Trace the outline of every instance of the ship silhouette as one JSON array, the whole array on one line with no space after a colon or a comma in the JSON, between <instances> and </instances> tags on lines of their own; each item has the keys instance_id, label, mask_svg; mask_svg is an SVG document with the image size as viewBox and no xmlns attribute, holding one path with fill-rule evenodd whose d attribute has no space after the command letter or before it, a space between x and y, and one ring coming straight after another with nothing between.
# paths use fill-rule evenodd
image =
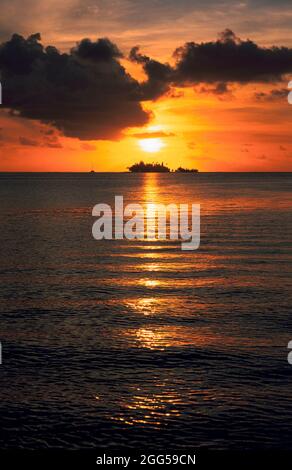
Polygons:
<instances>
[{"instance_id":1,"label":"ship silhouette","mask_svg":"<svg viewBox=\"0 0 292 470\"><path fill-rule=\"evenodd\" d=\"M170 172L170 169L162 163L144 163L143 161L139 161L141 162L131 165L133 166L128 167L129 172L159 172L163 173Z\"/></svg>"},{"instance_id":2,"label":"ship silhouette","mask_svg":"<svg viewBox=\"0 0 292 470\"><path fill-rule=\"evenodd\" d=\"M180 167L178 167L175 171L175 172L182 173L198 173L199 170L197 169L191 169Z\"/></svg>"},{"instance_id":3,"label":"ship silhouette","mask_svg":"<svg viewBox=\"0 0 292 470\"><path fill-rule=\"evenodd\" d=\"M167 173L171 171L167 166L165 166L163 162L161 163L153 163L155 162L149 163L145 163L142 161L138 162L140 163L136 163L129 167L128 166L128 170L131 172L152 172ZM180 166L175 171L175 172L180 173L198 173L199 169L192 169L184 168Z\"/></svg>"}]
</instances>

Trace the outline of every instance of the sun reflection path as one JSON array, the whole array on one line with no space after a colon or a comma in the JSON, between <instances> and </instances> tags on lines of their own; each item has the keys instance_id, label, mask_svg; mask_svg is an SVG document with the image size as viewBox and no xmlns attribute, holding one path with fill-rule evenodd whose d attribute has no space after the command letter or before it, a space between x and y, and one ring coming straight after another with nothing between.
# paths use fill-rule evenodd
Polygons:
<instances>
[{"instance_id":1,"label":"sun reflection path","mask_svg":"<svg viewBox=\"0 0 292 470\"><path fill-rule=\"evenodd\" d=\"M150 241L155 241L155 204L158 204L159 200L158 191L158 186L157 179L158 175L154 173L145 174L144 186L143 190L144 194L144 201L147 205L147 222L145 225L145 229L144 238Z\"/></svg>"},{"instance_id":2,"label":"sun reflection path","mask_svg":"<svg viewBox=\"0 0 292 470\"><path fill-rule=\"evenodd\" d=\"M180 209L169 196L173 193L167 192L162 193L163 183L163 175L156 173L149 173L144 175L144 183L142 201L146 208L146 216L144 220L144 240L151 242L164 242L168 240L168 245L178 240L178 223L180 219ZM169 239L170 235L173 236L171 240ZM170 223L172 221L172 226Z\"/></svg>"},{"instance_id":3,"label":"sun reflection path","mask_svg":"<svg viewBox=\"0 0 292 470\"><path fill-rule=\"evenodd\" d=\"M129 306L134 309L137 313L140 313L146 316L156 315L159 305L159 299L154 297L149 297L151 298L141 298L128 304L130 305Z\"/></svg>"},{"instance_id":4,"label":"sun reflection path","mask_svg":"<svg viewBox=\"0 0 292 470\"><path fill-rule=\"evenodd\" d=\"M159 186L158 185L158 177L159 177L157 173L145 173L144 184L143 188L144 198L144 202L153 203L157 203L159 202L158 191Z\"/></svg>"},{"instance_id":5,"label":"sun reflection path","mask_svg":"<svg viewBox=\"0 0 292 470\"><path fill-rule=\"evenodd\" d=\"M140 425L145 426L147 425L152 427L159 428L171 418L175 418L181 416L180 407L182 404L182 398L179 392L177 391L166 381L153 383L150 390L138 387L136 387L132 392L132 397L126 402L122 403L122 412L112 418L113 420L118 421L130 426Z\"/></svg>"},{"instance_id":6,"label":"sun reflection path","mask_svg":"<svg viewBox=\"0 0 292 470\"><path fill-rule=\"evenodd\" d=\"M139 259L137 275L128 279L127 285L138 285L140 295L127 300L127 308L137 316L127 329L123 329L123 338L131 347L145 350L144 354L148 355L147 350L165 351L170 348L183 347L192 347L202 340L199 331L194 339L193 333L184 326L169 323L169 318L181 310L181 302L185 301L177 296L162 296L162 287L173 283L173 277L165 278L165 272L170 266L174 266L174 254L169 252L170 242L163 243L155 237L156 222L154 210L150 219L150 224L145 225L144 239L153 241L153 243L137 244L135 254ZM168 371L165 377L163 368L156 374L153 368L145 373L144 379L128 386L126 394L119 401L119 411L112 416L113 420L123 425L131 427L149 427L160 429L171 421L180 417L183 409L191 400L190 396L193 392L193 388L188 387L184 380L178 378L175 385ZM158 204L168 202L161 200L160 179L161 175L149 173L144 175L144 184L142 190L142 204ZM141 272L145 274L146 270L147 276L141 278Z\"/></svg>"}]
</instances>

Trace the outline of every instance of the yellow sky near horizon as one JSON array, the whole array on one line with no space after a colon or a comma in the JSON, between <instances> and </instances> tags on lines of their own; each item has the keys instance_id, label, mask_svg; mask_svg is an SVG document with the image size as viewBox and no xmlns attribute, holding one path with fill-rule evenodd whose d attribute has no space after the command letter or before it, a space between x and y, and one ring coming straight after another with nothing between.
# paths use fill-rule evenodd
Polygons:
<instances>
[{"instance_id":1,"label":"yellow sky near horizon","mask_svg":"<svg viewBox=\"0 0 292 470\"><path fill-rule=\"evenodd\" d=\"M1 171L89 171L93 168L97 171L126 171L127 167L140 160L147 162L160 161L174 169L180 166L197 168L201 171L292 171L292 150L290 132L292 109L284 100L281 104L267 103L255 103L253 97L255 90L267 90L270 86L247 85L243 87L235 87L229 96L223 97L207 93L198 93L192 88L176 89L173 97L165 96L154 102L144 102L142 107L154 114L147 126L127 129L118 141L101 140L84 142L57 134L58 143L49 147L37 145L39 129L46 127L36 122L9 116L6 111L6 120L9 131L8 144L1 146ZM148 132L151 139L154 134L156 141L153 152L142 146ZM22 136L22 144L18 140L18 136ZM271 113L271 106L276 109Z\"/></svg>"}]
</instances>

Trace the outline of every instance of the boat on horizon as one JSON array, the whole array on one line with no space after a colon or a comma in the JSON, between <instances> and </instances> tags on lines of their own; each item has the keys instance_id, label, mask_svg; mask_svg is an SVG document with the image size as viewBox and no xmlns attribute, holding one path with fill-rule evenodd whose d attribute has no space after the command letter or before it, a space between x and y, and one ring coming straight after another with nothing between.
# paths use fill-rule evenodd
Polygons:
<instances>
[{"instance_id":1,"label":"boat on horizon","mask_svg":"<svg viewBox=\"0 0 292 470\"><path fill-rule=\"evenodd\" d=\"M133 166L128 167L129 172L153 172L166 173L170 172L170 169L162 163L144 163L143 161L139 161L141 162L131 165Z\"/></svg>"},{"instance_id":2,"label":"boat on horizon","mask_svg":"<svg viewBox=\"0 0 292 470\"><path fill-rule=\"evenodd\" d=\"M197 169L189 169L187 168L179 167L174 171L177 173L197 173L200 171Z\"/></svg>"},{"instance_id":3,"label":"boat on horizon","mask_svg":"<svg viewBox=\"0 0 292 470\"><path fill-rule=\"evenodd\" d=\"M163 162L161 163L153 163L155 162L149 163L145 163L142 161L138 162L140 163L136 163L129 167L127 168L131 172L141 172L145 173L150 172L167 173L171 172L182 173L197 173L200 171L197 169L192 169L184 168L180 166L175 170L171 170L166 166L165 166Z\"/></svg>"}]
</instances>

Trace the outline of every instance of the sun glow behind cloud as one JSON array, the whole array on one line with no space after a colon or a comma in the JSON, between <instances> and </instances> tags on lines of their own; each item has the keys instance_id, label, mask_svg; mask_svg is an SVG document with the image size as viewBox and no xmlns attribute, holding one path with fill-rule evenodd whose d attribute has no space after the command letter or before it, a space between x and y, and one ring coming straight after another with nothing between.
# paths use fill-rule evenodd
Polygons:
<instances>
[{"instance_id":1,"label":"sun glow behind cloud","mask_svg":"<svg viewBox=\"0 0 292 470\"><path fill-rule=\"evenodd\" d=\"M147 138L143 139L139 139L138 143L140 147L144 152L153 153L159 152L166 144L159 138Z\"/></svg>"}]
</instances>

